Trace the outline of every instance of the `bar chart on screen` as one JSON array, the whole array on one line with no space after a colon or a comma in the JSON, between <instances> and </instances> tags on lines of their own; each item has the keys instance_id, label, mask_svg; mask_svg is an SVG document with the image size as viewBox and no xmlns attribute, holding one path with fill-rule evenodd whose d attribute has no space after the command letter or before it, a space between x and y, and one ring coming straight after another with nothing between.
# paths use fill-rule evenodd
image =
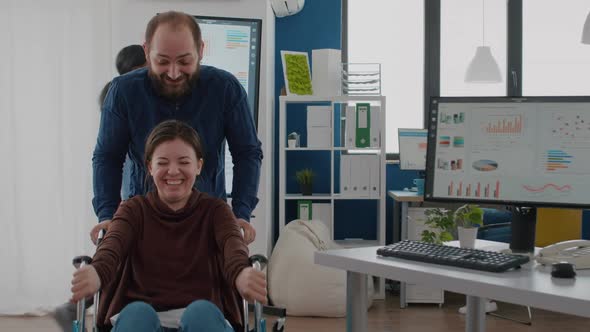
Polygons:
<instances>
[{"instance_id":1,"label":"bar chart on screen","mask_svg":"<svg viewBox=\"0 0 590 332\"><path fill-rule=\"evenodd\" d=\"M474 181L454 180L450 180L447 189L447 194L450 198L451 196L458 197L465 197L488 198L500 198L500 187L501 185L500 180L482 181Z\"/></svg>"}]
</instances>

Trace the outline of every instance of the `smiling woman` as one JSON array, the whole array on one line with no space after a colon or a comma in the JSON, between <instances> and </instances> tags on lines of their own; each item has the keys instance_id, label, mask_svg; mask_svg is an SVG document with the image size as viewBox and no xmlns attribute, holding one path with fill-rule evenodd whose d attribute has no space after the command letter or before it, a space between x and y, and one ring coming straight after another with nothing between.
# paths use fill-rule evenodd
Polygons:
<instances>
[{"instance_id":1,"label":"smiling woman","mask_svg":"<svg viewBox=\"0 0 590 332\"><path fill-rule=\"evenodd\" d=\"M147 139L146 148L146 164L155 184L159 198L173 210L178 210L185 206L192 192L193 185L201 171L203 163L203 156L201 144L197 133L187 125L175 120L168 120L157 126Z\"/></svg>"},{"instance_id":2,"label":"smiling woman","mask_svg":"<svg viewBox=\"0 0 590 332\"><path fill-rule=\"evenodd\" d=\"M249 266L247 245L240 233L235 216L225 201L192 188L203 166L203 153L197 132L186 123L176 120L167 120L157 125L148 136L145 147L145 162L157 190L146 195L138 195L122 202L117 209L104 239L98 248L91 263L76 270L72 282L72 301L78 301L91 295L100 289L104 292L100 297L108 300L99 302L97 323L99 327L113 327L116 332L146 330L162 326L176 330L233 331L225 319L237 330L242 329L237 292L243 299L266 303L266 281L264 273ZM169 323L162 314L171 310L183 312L179 322Z\"/></svg>"}]
</instances>

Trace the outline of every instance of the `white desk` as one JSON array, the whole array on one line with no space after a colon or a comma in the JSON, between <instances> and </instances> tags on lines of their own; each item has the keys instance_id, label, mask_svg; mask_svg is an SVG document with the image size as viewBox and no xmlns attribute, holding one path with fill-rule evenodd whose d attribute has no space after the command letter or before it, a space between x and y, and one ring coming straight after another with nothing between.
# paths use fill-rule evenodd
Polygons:
<instances>
[{"instance_id":1,"label":"white desk","mask_svg":"<svg viewBox=\"0 0 590 332\"><path fill-rule=\"evenodd\" d=\"M395 280L406 281L435 286L451 291L467 295L467 314L465 332L485 332L485 306L486 298L492 298L496 300L586 317L590 317L590 270L578 271L578 276L574 279L555 279L550 276L550 267L545 267L532 262L519 269L501 273L486 272L398 259L377 257L376 250L380 247L351 248L315 253L314 260L317 264L347 271L347 332L367 331L367 274ZM478 240L478 247L497 244L496 242Z\"/></svg>"}]
</instances>

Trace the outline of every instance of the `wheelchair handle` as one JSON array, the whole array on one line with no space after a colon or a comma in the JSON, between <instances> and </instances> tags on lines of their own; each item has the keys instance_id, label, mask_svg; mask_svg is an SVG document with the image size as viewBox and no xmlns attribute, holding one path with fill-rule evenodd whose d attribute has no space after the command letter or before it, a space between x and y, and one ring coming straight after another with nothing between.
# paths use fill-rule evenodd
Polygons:
<instances>
[{"instance_id":1,"label":"wheelchair handle","mask_svg":"<svg viewBox=\"0 0 590 332\"><path fill-rule=\"evenodd\" d=\"M255 332L265 332L263 331L262 330L261 324L262 316L262 305L259 301L254 301L254 316L255 322L254 326L255 328ZM260 271L262 270L262 266L260 262L261 261L256 260L252 265L255 270Z\"/></svg>"},{"instance_id":2,"label":"wheelchair handle","mask_svg":"<svg viewBox=\"0 0 590 332\"><path fill-rule=\"evenodd\" d=\"M86 322L85 323L86 317L86 299L82 299L76 303L77 308L76 318L73 322L73 332L85 332ZM93 328L92 329L93 332L97 332L97 321L99 304L100 294L100 289L94 296L94 309L92 323ZM92 259L88 256L78 256L73 259L73 265L78 269L84 266L92 263ZM97 249L106 234L106 230L101 230L98 235L96 243Z\"/></svg>"},{"instance_id":3,"label":"wheelchair handle","mask_svg":"<svg viewBox=\"0 0 590 332\"><path fill-rule=\"evenodd\" d=\"M268 259L263 255L258 254L251 256L249 259L250 264L254 267L255 262L260 264L258 270L263 270L266 266L268 263Z\"/></svg>"},{"instance_id":4,"label":"wheelchair handle","mask_svg":"<svg viewBox=\"0 0 590 332\"><path fill-rule=\"evenodd\" d=\"M266 326L265 321L262 317L262 312L263 308L261 303L255 300L254 305L254 329L251 331L258 332L266 332ZM268 259L263 255L256 254L250 257L249 261L253 268L258 271L262 271L268 263ZM248 310L248 304L246 300L243 301L244 321L245 319L244 330L246 332L250 332L248 328L249 323Z\"/></svg>"},{"instance_id":5,"label":"wheelchair handle","mask_svg":"<svg viewBox=\"0 0 590 332\"><path fill-rule=\"evenodd\" d=\"M72 261L72 263L76 269L78 269L82 267L83 265L87 265L91 263L92 262L92 258L88 256L76 256Z\"/></svg>"},{"instance_id":6,"label":"wheelchair handle","mask_svg":"<svg viewBox=\"0 0 590 332\"><path fill-rule=\"evenodd\" d=\"M73 323L73 332L84 332L86 324L85 323L86 299L84 298L77 302L77 308L76 319ZM82 268L82 267L91 263L92 259L88 256L78 256L73 259L73 265L78 269Z\"/></svg>"},{"instance_id":7,"label":"wheelchair handle","mask_svg":"<svg viewBox=\"0 0 590 332\"><path fill-rule=\"evenodd\" d=\"M98 331L97 324L98 310L100 302L100 289L94 296L94 300L93 321L93 332L97 332ZM97 250L103 239L106 234L106 230L103 229L99 231L99 232L96 243Z\"/></svg>"},{"instance_id":8,"label":"wheelchair handle","mask_svg":"<svg viewBox=\"0 0 590 332\"><path fill-rule=\"evenodd\" d=\"M101 243L103 239L106 234L106 230L102 229L101 229L98 234L96 244L97 248L100 243Z\"/></svg>"}]
</instances>

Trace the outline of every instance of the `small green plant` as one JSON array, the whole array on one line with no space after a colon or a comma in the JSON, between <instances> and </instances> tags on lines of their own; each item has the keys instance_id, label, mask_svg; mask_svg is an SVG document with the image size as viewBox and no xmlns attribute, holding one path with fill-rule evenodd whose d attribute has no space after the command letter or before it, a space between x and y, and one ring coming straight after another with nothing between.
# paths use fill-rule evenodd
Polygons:
<instances>
[{"instance_id":1,"label":"small green plant","mask_svg":"<svg viewBox=\"0 0 590 332\"><path fill-rule=\"evenodd\" d=\"M421 235L421 240L425 242L441 244L444 242L453 240L453 231L458 226L466 228L476 227L476 225L483 226L483 210L475 204L466 204L453 211L439 208L425 209L426 220L425 223L430 229L424 230Z\"/></svg>"},{"instance_id":2,"label":"small green plant","mask_svg":"<svg viewBox=\"0 0 590 332\"><path fill-rule=\"evenodd\" d=\"M425 212L426 218L425 225L429 227L429 229L423 231L421 235L421 240L430 243L442 244L444 242L453 240L452 230L453 232L455 225L453 211L445 209L433 208L431 209L426 209Z\"/></svg>"},{"instance_id":3,"label":"small green plant","mask_svg":"<svg viewBox=\"0 0 590 332\"><path fill-rule=\"evenodd\" d=\"M301 189L301 193L305 196L306 195L312 195L313 189L313 179L315 175L315 173L310 169L303 169L301 170L296 172L296 179L299 184Z\"/></svg>"},{"instance_id":4,"label":"small green plant","mask_svg":"<svg viewBox=\"0 0 590 332\"><path fill-rule=\"evenodd\" d=\"M313 178L315 177L315 173L310 169L306 168L296 172L296 179L299 184L302 185L312 184L313 182Z\"/></svg>"},{"instance_id":5,"label":"small green plant","mask_svg":"<svg viewBox=\"0 0 590 332\"><path fill-rule=\"evenodd\" d=\"M483 210L474 204L465 204L457 209L454 213L454 220L457 225L461 227L468 228L475 227L476 225L481 226L483 225Z\"/></svg>"}]
</instances>

